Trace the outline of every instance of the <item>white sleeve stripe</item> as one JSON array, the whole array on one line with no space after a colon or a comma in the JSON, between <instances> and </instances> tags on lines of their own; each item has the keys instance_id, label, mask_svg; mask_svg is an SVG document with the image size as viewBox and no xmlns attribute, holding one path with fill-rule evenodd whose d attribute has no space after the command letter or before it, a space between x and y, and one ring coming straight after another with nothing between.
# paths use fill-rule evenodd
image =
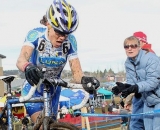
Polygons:
<instances>
[{"instance_id":1,"label":"white sleeve stripe","mask_svg":"<svg viewBox=\"0 0 160 130\"><path fill-rule=\"evenodd\" d=\"M31 43L30 42L26 42L22 45L24 46L25 45L30 46L34 48L36 47Z\"/></svg>"},{"instance_id":2,"label":"white sleeve stripe","mask_svg":"<svg viewBox=\"0 0 160 130\"><path fill-rule=\"evenodd\" d=\"M72 60L73 59L78 58L78 55L71 55L73 56L69 56L68 59L68 60Z\"/></svg>"}]
</instances>

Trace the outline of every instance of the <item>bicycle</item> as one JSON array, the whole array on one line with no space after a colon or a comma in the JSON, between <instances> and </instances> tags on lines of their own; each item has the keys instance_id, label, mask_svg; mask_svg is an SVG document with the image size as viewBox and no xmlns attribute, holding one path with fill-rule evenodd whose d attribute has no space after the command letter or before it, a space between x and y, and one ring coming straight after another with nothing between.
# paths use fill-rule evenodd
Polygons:
<instances>
[{"instance_id":1,"label":"bicycle","mask_svg":"<svg viewBox=\"0 0 160 130\"><path fill-rule=\"evenodd\" d=\"M59 78L55 77L52 78L54 79L49 79L49 80L45 77L42 79L41 79L39 84L43 83L44 85L43 97L40 97L32 98L32 96L39 85L35 86L37 85L32 86L27 96L19 97L12 96L11 91L11 82L14 80L15 76L11 75L9 76L0 76L0 79L4 81L7 85L7 99L3 109L2 108L2 112L0 114L0 130L13 130L12 117L12 104L23 103L38 102L42 102L44 103L44 107L42 111L39 115L36 122L33 127L33 130L39 130L42 124L43 130L79 130L79 128L71 124L62 122L58 122L58 121L53 119L54 113L52 113L50 103L52 96L50 93L50 86L55 87L60 86L68 88L81 89L84 93L85 96L84 97L81 103L72 107L74 110L77 109L82 108L87 102L89 98L89 93L84 90L82 84L77 84L65 82L65 81ZM6 118L7 122L5 122L4 123L3 118Z\"/></svg>"}]
</instances>

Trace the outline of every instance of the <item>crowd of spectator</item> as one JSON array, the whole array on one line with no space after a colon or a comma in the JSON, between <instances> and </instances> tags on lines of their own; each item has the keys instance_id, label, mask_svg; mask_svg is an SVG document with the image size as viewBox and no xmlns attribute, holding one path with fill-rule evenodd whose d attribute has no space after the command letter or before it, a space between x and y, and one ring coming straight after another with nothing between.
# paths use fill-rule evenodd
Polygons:
<instances>
[{"instance_id":1,"label":"crowd of spectator","mask_svg":"<svg viewBox=\"0 0 160 130\"><path fill-rule=\"evenodd\" d=\"M125 114L130 114L132 109L132 100L133 94L130 95L125 98L127 99L120 98L120 101L116 103L115 102L114 97L112 101L108 103L107 101L102 101L101 104L101 112L104 114L117 114L124 115L121 118L121 130L126 130L130 127L128 126L129 124L130 117ZM90 113L92 112L87 111ZM89 107L88 108L89 110ZM107 122L107 119L106 120Z\"/></svg>"},{"instance_id":2,"label":"crowd of spectator","mask_svg":"<svg viewBox=\"0 0 160 130\"><path fill-rule=\"evenodd\" d=\"M63 109L59 109L58 112L58 119L69 119L80 116L80 110L79 109L73 110L71 106L69 109L65 108L65 111L63 111L64 107Z\"/></svg>"}]
</instances>

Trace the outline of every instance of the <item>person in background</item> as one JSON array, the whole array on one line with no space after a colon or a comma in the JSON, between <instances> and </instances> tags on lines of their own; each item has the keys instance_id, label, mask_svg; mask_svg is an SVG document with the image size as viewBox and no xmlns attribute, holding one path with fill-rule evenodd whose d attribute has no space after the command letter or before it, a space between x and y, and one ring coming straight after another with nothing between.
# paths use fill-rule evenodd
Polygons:
<instances>
[{"instance_id":1,"label":"person in background","mask_svg":"<svg viewBox=\"0 0 160 130\"><path fill-rule=\"evenodd\" d=\"M124 108L124 102L123 98L120 98L120 99L119 103L121 108Z\"/></svg>"},{"instance_id":2,"label":"person in background","mask_svg":"<svg viewBox=\"0 0 160 130\"><path fill-rule=\"evenodd\" d=\"M128 110L127 110L123 108L119 108L121 109L117 109L115 112L115 114L119 114L122 115L121 120L121 130L127 130L128 121L128 117L124 115L127 115L128 114Z\"/></svg>"},{"instance_id":3,"label":"person in background","mask_svg":"<svg viewBox=\"0 0 160 130\"><path fill-rule=\"evenodd\" d=\"M124 109L128 111L128 114L131 114L132 112L132 100L134 96L134 93L132 93L126 97L125 100L124 105ZM130 126L130 117L128 117L127 130L129 130Z\"/></svg>"},{"instance_id":4,"label":"person in background","mask_svg":"<svg viewBox=\"0 0 160 130\"><path fill-rule=\"evenodd\" d=\"M74 110L73 112L72 106L71 106L68 111L69 113L69 115L70 113L72 118L74 115Z\"/></svg>"},{"instance_id":5,"label":"person in background","mask_svg":"<svg viewBox=\"0 0 160 130\"><path fill-rule=\"evenodd\" d=\"M105 111L106 106L106 102L104 100L102 103L102 107L101 105L102 109L102 113L106 113L106 109Z\"/></svg>"},{"instance_id":6,"label":"person in background","mask_svg":"<svg viewBox=\"0 0 160 130\"><path fill-rule=\"evenodd\" d=\"M74 117L76 117L81 116L81 110L80 109L76 109L75 111L74 109Z\"/></svg>"},{"instance_id":7,"label":"person in background","mask_svg":"<svg viewBox=\"0 0 160 130\"><path fill-rule=\"evenodd\" d=\"M147 40L147 36L144 32L140 31L136 31L138 32L134 32L133 35L134 36L139 39L140 43L140 46L142 50L147 50L145 51L149 52L147 51L152 52L154 53L154 52L151 47L152 47L151 44L149 44ZM136 93L135 98L134 96L134 100L136 100L136 102L133 102L133 108L132 113L135 114L142 113L143 111L143 102L141 96L141 94ZM138 117L133 117L131 118L132 122L131 120L131 125L132 129L135 128L140 129L137 124L139 124L141 126L144 124L142 116L141 118L140 116L138 120Z\"/></svg>"},{"instance_id":8,"label":"person in background","mask_svg":"<svg viewBox=\"0 0 160 130\"><path fill-rule=\"evenodd\" d=\"M118 103L116 103L116 107L114 108L119 109L120 108L120 104Z\"/></svg>"},{"instance_id":9,"label":"person in background","mask_svg":"<svg viewBox=\"0 0 160 130\"><path fill-rule=\"evenodd\" d=\"M151 52L155 53L154 52L151 47L152 47L151 44L150 45L147 41L147 36L144 32L140 31L136 32L134 32L133 35L134 36L138 38L140 42L140 46L143 50L147 50L147 51Z\"/></svg>"},{"instance_id":10,"label":"person in background","mask_svg":"<svg viewBox=\"0 0 160 130\"><path fill-rule=\"evenodd\" d=\"M108 108L108 114L112 114L113 110L112 112L113 108L113 103L111 103L113 102L109 103Z\"/></svg>"},{"instance_id":11,"label":"person in background","mask_svg":"<svg viewBox=\"0 0 160 130\"><path fill-rule=\"evenodd\" d=\"M77 51L77 44L76 39L72 33L77 29L79 22L78 14L74 7L65 0L54 0L47 10L46 15L42 18L41 22L46 26L42 27L38 27L33 29L29 31L26 37L16 64L19 70L25 73L26 81L23 86L22 91L22 96L26 96L32 86L39 84L40 79L44 77L52 81L52 77L61 77L61 73L65 66L68 60L70 66L73 77L75 83L81 83L86 91L90 92L94 92L100 85L99 81L94 77L90 77L84 76L78 56ZM36 120L41 111L43 107L43 103L25 103L26 110L29 115L34 123L36 123ZM51 95L54 94L52 98L51 107L52 105L52 111L54 114L53 118L57 118L57 110L61 89L60 85L55 88L51 87ZM36 91L33 97L43 96L43 84L41 84L40 89ZM42 74L41 70L42 66L46 68L46 73ZM94 84L95 88L91 87L87 87L88 83Z\"/></svg>"},{"instance_id":12,"label":"person in background","mask_svg":"<svg viewBox=\"0 0 160 130\"><path fill-rule=\"evenodd\" d=\"M129 130L129 127L130 117L124 115L131 114L132 104L131 106L132 102L132 99L134 95L135 94L131 94L129 95L125 98L125 99L123 107L121 107L118 109L117 109L116 113L124 116L121 117L121 122L122 120L121 125L121 130ZM123 98L120 99L123 100Z\"/></svg>"},{"instance_id":13,"label":"person in background","mask_svg":"<svg viewBox=\"0 0 160 130\"><path fill-rule=\"evenodd\" d=\"M138 38L140 42L140 45L141 49L152 52L154 53L154 52L151 47L151 43L150 45L147 41L147 36L144 32L140 31L136 31L138 32L134 32L133 35L134 36ZM136 104L133 104L134 108L132 113L134 114L143 112L143 107L140 108L141 105L142 107L143 103L143 102L141 98L140 99L141 95L142 94L136 94L137 100ZM134 119L133 118L132 125L134 129L134 126L137 126L137 121ZM142 126L143 122L143 119L137 119L140 125L141 124Z\"/></svg>"},{"instance_id":14,"label":"person in background","mask_svg":"<svg viewBox=\"0 0 160 130\"><path fill-rule=\"evenodd\" d=\"M127 83L125 84L119 82L116 86L112 88L112 92L116 95L120 93L121 93L122 97L126 98L129 94L134 93L135 93L133 98L132 101L132 112L133 114L138 113L144 112L144 113L152 111L160 108L160 79L159 81L160 75L160 61L159 57L154 54L154 53L144 50L141 49L139 39L133 36L130 36L124 40L124 47L127 57L127 59L125 63L126 75ZM143 115L135 116L131 117L130 124L130 130L160 130L160 126L159 124L160 118L160 114L155 114L157 115L147 115L141 116ZM139 112L135 111L135 108L141 112ZM144 125L143 123L144 120Z\"/></svg>"},{"instance_id":15,"label":"person in background","mask_svg":"<svg viewBox=\"0 0 160 130\"><path fill-rule=\"evenodd\" d=\"M114 97L113 96L112 103L112 108L116 108L117 107L115 101Z\"/></svg>"},{"instance_id":16,"label":"person in background","mask_svg":"<svg viewBox=\"0 0 160 130\"><path fill-rule=\"evenodd\" d=\"M60 114L59 112L60 119L64 119L63 118L64 113L63 115L61 108L60 110Z\"/></svg>"},{"instance_id":17,"label":"person in background","mask_svg":"<svg viewBox=\"0 0 160 130\"><path fill-rule=\"evenodd\" d=\"M72 116L68 111L65 115L64 119L68 120L69 121L72 117Z\"/></svg>"},{"instance_id":18,"label":"person in background","mask_svg":"<svg viewBox=\"0 0 160 130\"><path fill-rule=\"evenodd\" d=\"M87 108L87 112L90 113L91 113L91 109L90 104Z\"/></svg>"},{"instance_id":19,"label":"person in background","mask_svg":"<svg viewBox=\"0 0 160 130\"><path fill-rule=\"evenodd\" d=\"M95 113L95 110L93 104L90 108L91 113Z\"/></svg>"},{"instance_id":20,"label":"person in background","mask_svg":"<svg viewBox=\"0 0 160 130\"><path fill-rule=\"evenodd\" d=\"M152 47L151 49L152 45L148 43L147 38L147 36L144 32L140 31L136 31L138 32L134 32L133 35L134 36L139 39L140 43L140 46L142 50L144 50L155 53L152 49ZM143 107L140 108L139 106L143 106L143 102L141 98L141 94L136 94L137 100L136 104L134 106L133 113L136 113L134 114L138 113L142 113L143 111ZM143 125L143 118L139 118L139 124ZM134 124L134 119L132 122L133 127L137 125L137 121L136 120ZM128 99L132 100L132 98L131 98ZM132 97L132 95L130 96ZM138 118L137 116L136 118Z\"/></svg>"}]
</instances>

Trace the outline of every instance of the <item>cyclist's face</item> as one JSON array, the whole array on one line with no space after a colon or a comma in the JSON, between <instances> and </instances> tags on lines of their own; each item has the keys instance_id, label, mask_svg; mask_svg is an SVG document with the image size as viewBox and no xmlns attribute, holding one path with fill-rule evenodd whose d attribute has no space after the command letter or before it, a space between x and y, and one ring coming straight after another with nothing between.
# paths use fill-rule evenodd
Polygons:
<instances>
[{"instance_id":1,"label":"cyclist's face","mask_svg":"<svg viewBox=\"0 0 160 130\"><path fill-rule=\"evenodd\" d=\"M50 28L48 32L48 36L51 43L52 43L53 47L57 48L61 46L63 42L63 41L69 36L65 34L65 35L60 33L56 31L52 28Z\"/></svg>"}]
</instances>

